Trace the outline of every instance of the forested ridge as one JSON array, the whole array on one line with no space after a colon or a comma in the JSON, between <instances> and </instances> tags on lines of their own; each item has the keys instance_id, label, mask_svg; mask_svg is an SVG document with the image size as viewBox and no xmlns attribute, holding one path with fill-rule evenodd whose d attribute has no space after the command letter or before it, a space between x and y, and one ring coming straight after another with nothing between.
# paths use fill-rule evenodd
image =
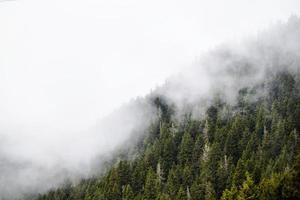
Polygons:
<instances>
[{"instance_id":1,"label":"forested ridge","mask_svg":"<svg viewBox=\"0 0 300 200\"><path fill-rule=\"evenodd\" d=\"M286 70L278 72L262 84L240 89L234 104L230 104L224 101L217 95L206 111L205 117L201 119L194 119L188 111L180 121L173 117L176 112L176 107L168 103L163 96L152 96L151 102L157 107L158 119L152 123L147 133L136 146L139 155L132 159L127 159L123 157L116 161L106 173L98 177L83 180L77 185L67 184L63 187L38 196L36 200L99 200L103 199L114 200L120 199L127 200L151 199L164 200L170 199L180 200L189 199L193 200L234 199L300 199L300 147L299 143L300 119L300 81L298 73L292 73ZM257 91L264 90L264 95L257 95Z\"/></svg>"},{"instance_id":2,"label":"forested ridge","mask_svg":"<svg viewBox=\"0 0 300 200\"><path fill-rule=\"evenodd\" d=\"M145 102L142 107L149 104L155 116L147 125L147 129L137 133L133 133L131 138L107 160L106 169L101 168L101 172L89 178L82 178L79 183L67 182L58 188L54 188L46 193L36 194L24 199L47 200L184 200L209 200L220 199L224 200L247 199L258 200L289 199L300 199L300 56L299 52L300 19L294 16L289 19L288 23L280 25L261 35L241 47L221 48L211 52L205 57L201 67L189 70L152 92L140 101ZM139 120L145 120L142 116Z\"/></svg>"}]
</instances>

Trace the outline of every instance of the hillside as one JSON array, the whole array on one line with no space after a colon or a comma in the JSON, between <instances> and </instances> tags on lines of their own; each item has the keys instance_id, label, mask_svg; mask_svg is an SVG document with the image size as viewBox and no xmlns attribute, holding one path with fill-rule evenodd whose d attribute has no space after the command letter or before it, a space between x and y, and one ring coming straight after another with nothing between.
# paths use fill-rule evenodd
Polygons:
<instances>
[{"instance_id":1,"label":"hillside","mask_svg":"<svg viewBox=\"0 0 300 200\"><path fill-rule=\"evenodd\" d=\"M112 167L106 175L100 178L84 180L78 185L73 187L69 186L48 193L39 197L40 200L53 199L167 199L235 199L239 198L244 199L292 199L299 197L299 178L300 168L299 145L300 109L299 92L296 86L300 84L299 80L295 80L295 75L285 72L276 75L269 86L269 95L265 98L252 102L248 101L255 92L255 88L247 88L240 90L237 104L232 107L218 100L206 111L207 117L202 120L193 120L188 113L181 123L170 120L172 109L158 97L155 102L162 112L158 122L152 125L147 136L141 146L141 155L133 161L127 160L122 160ZM226 115L222 117L225 111Z\"/></svg>"},{"instance_id":2,"label":"hillside","mask_svg":"<svg viewBox=\"0 0 300 200\"><path fill-rule=\"evenodd\" d=\"M300 193L300 81L299 43L300 19L292 17L288 23L274 28L270 32L264 33L255 40L242 45L242 49L233 47L217 49L207 56L202 64L207 66L207 71L199 73L198 68L179 76L174 77L162 87L157 89L144 99L152 104L155 111L156 117L149 125L146 134L140 134L136 143L130 145L115 156L115 160L107 172L89 179L84 179L78 184L67 183L59 189L54 189L45 194L40 194L35 200L97 200L106 199L113 200L122 199L126 200L153 199L161 200L174 199L182 200L187 199L199 200L206 199L299 199ZM129 152L135 152L133 156L128 156ZM209 85L203 87L205 81ZM203 81L202 77L209 77Z\"/></svg>"}]
</instances>

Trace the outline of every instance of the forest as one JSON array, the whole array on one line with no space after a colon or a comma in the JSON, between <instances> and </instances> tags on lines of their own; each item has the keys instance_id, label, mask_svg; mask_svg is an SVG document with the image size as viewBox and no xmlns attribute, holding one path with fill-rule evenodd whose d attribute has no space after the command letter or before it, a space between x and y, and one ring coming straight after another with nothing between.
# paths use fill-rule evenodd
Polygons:
<instances>
[{"instance_id":1,"label":"forest","mask_svg":"<svg viewBox=\"0 0 300 200\"><path fill-rule=\"evenodd\" d=\"M146 134L134 145L138 155L130 159L121 152L105 173L88 179L84 179L78 184L67 183L62 187L37 196L36 200L150 200L209 200L220 199L225 200L242 199L260 199L264 200L277 199L300 199L300 147L299 143L300 119L300 84L299 73L286 70L281 70L272 75L262 83L253 86L240 89L234 104L225 102L220 96L215 96L210 106L206 109L205 116L201 119L194 119L189 111L185 113L181 120L176 119L176 106L169 103L163 95L153 95L150 100L156 108L158 117L149 127ZM261 90L265 91L263 95L256 95Z\"/></svg>"},{"instance_id":2,"label":"forest","mask_svg":"<svg viewBox=\"0 0 300 200\"><path fill-rule=\"evenodd\" d=\"M222 1L214 0L164 1L114 0L0 0L0 200L300 200L300 0L265 0L261 1L235 0Z\"/></svg>"}]
</instances>

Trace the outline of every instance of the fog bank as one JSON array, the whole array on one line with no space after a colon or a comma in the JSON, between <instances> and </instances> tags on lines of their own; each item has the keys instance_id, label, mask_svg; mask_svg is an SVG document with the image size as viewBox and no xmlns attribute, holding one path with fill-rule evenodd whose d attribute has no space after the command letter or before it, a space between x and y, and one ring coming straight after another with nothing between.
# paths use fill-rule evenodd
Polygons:
<instances>
[{"instance_id":1,"label":"fog bank","mask_svg":"<svg viewBox=\"0 0 300 200\"><path fill-rule=\"evenodd\" d=\"M21 197L25 194L42 192L58 187L66 180L76 181L103 172L105 162L111 159L115 150L123 146L129 146L142 135L157 115L157 110L149 100L149 96L129 101L134 96L144 96L153 88L151 95L162 95L177 108L177 117L188 110L189 105L195 105L191 111L194 117L201 117L216 93L221 94L224 101L234 102L239 89L259 83L268 76L282 70L299 71L300 61L300 21L298 17L293 16L286 22L280 22L268 28L267 26L272 20L285 19L290 13L297 12L297 2L291 1L284 6L278 1L267 1L258 6L258 2L248 7L232 0L227 5L194 1L187 3L169 1L142 4L136 1L107 3L91 0L84 4L80 1L53 1L49 2L33 0L15 1L0 1L0 23L3 28L0 35L0 199L13 199ZM213 48L212 47L228 39L230 41ZM164 79L173 74L163 85ZM252 16L257 9L257 18ZM237 16L241 16L241 20L236 22ZM213 11L207 14L206 9ZM246 37L242 42L240 37ZM263 95L264 91L256 95ZM272 9L266 11L271 5ZM260 32L255 35L259 28Z\"/></svg>"}]
</instances>

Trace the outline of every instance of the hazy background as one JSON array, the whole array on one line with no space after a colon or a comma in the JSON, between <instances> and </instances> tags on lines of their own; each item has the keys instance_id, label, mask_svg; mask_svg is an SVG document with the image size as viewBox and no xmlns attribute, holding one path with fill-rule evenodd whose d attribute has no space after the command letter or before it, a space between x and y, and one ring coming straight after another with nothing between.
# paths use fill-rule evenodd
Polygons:
<instances>
[{"instance_id":1,"label":"hazy background","mask_svg":"<svg viewBox=\"0 0 300 200\"><path fill-rule=\"evenodd\" d=\"M109 1L91 0L17 0L14 1L1 1L0 6L0 124L2 128L16 127L33 130L48 131L83 130L94 124L96 119L104 116L123 103L133 97L146 94L152 88L164 82L165 78L179 71L184 66L192 64L200 53L224 41L233 40L245 37L265 28L279 20L285 20L292 14L300 13L300 1L285 0L253 1L240 0L218 1L214 0L206 1L167 1L113 0Z\"/></svg>"},{"instance_id":2,"label":"hazy background","mask_svg":"<svg viewBox=\"0 0 300 200\"><path fill-rule=\"evenodd\" d=\"M0 1L0 194L0 198L56 186L67 176L84 175L94 157L109 151L126 140L135 127L143 127L151 115L151 108L147 114L142 111L147 105L130 106L112 115L102 124L98 121L135 96L142 96L164 82L166 78L193 65L202 53L223 42L233 40L236 44L241 39L260 32L281 20L285 21L293 14L300 14L300 2L288 0L250 1L240 0L216 1L166 1L114 0L110 1L90 0L18 0ZM200 86L195 73L183 78L191 86L188 97L206 88L204 75ZM270 44L286 35L288 31L270 40ZM260 57L249 52L243 52L250 59ZM174 86L170 96L174 98L179 91ZM222 65L222 60L213 62L212 67ZM292 42L298 38L296 34L288 41ZM283 41L273 46L281 46Z\"/></svg>"}]
</instances>

